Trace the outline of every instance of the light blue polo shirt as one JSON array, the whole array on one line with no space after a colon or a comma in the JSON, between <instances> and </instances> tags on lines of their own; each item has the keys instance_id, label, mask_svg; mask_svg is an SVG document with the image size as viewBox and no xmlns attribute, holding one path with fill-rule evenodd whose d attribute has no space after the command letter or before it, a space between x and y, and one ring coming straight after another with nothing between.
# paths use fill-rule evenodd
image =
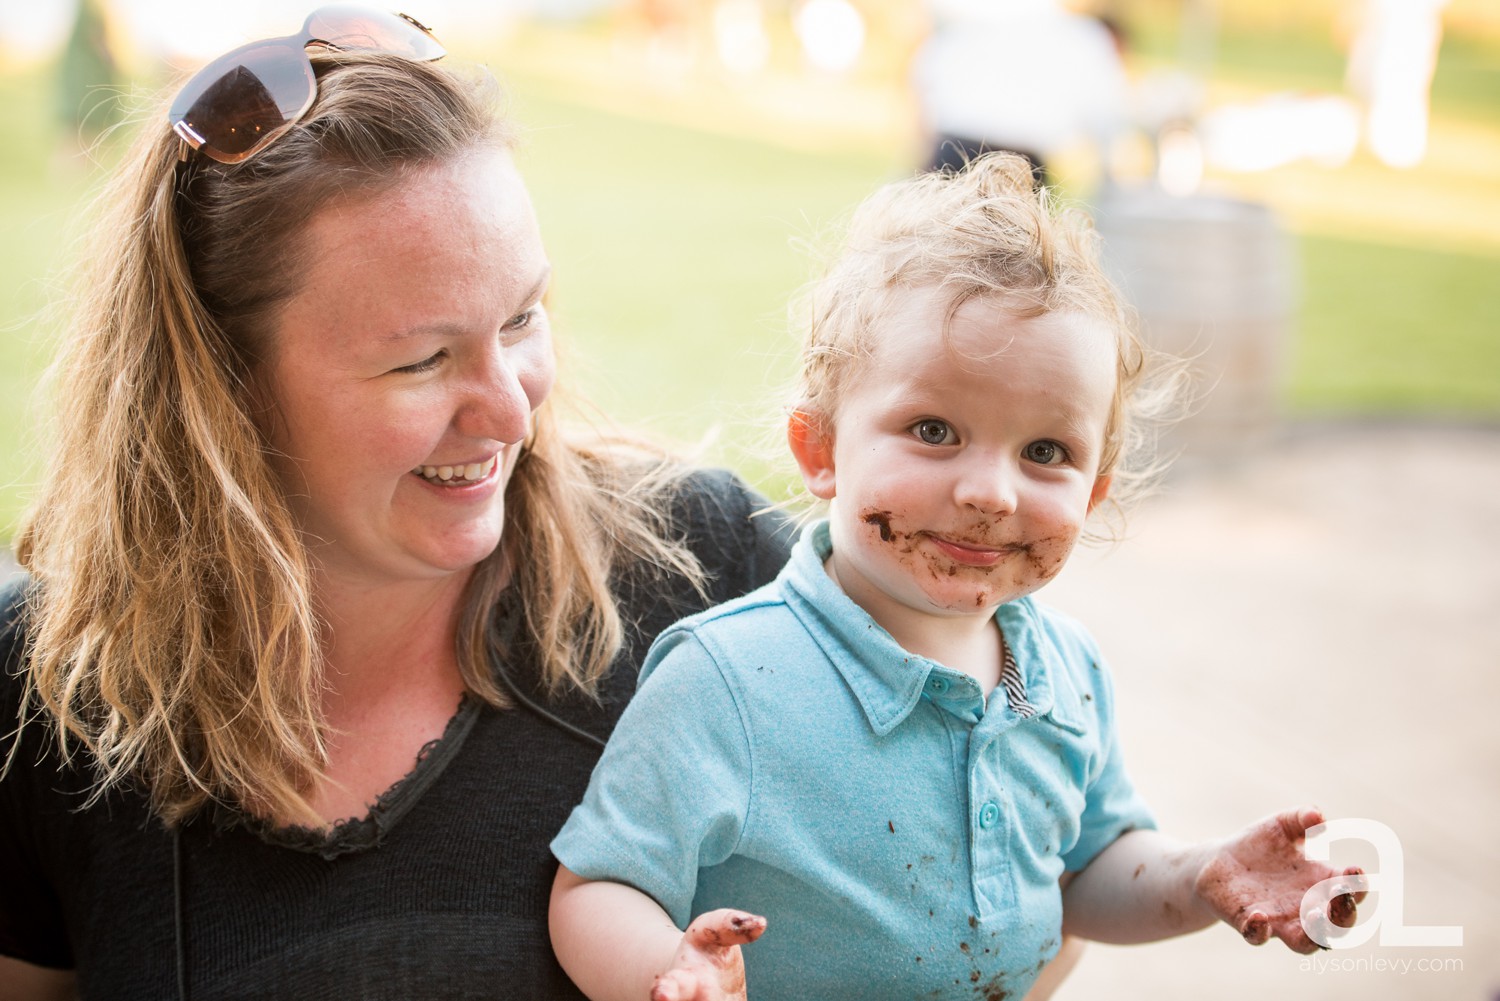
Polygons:
<instances>
[{"instance_id":1,"label":"light blue polo shirt","mask_svg":"<svg viewBox=\"0 0 1500 1001\"><path fill-rule=\"evenodd\" d=\"M893 998L1020 998L1060 945L1061 905L1058 880L1065 869L1077 871L1126 830L1155 825L1124 771L1114 727L1111 681L1093 642L1077 623L1026 598L1004 605L995 613L1017 662L1034 716L1018 715L997 686L987 705L971 677L908 652L837 588L822 567L831 549L826 522L805 531L780 578L756 592L685 620L662 634L647 659L638 693L625 711L579 807L551 846L559 861L583 877L631 884L657 900L680 928L702 912L729 905L768 916L768 930L745 951L750 998L775 1001Z\"/></svg>"}]
</instances>

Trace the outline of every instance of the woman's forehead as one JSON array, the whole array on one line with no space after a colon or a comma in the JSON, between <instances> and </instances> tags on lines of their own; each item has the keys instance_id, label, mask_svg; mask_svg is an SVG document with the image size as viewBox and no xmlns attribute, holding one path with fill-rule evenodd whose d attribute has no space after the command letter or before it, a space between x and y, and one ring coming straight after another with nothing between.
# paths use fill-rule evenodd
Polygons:
<instances>
[{"instance_id":1,"label":"woman's forehead","mask_svg":"<svg viewBox=\"0 0 1500 1001\"><path fill-rule=\"evenodd\" d=\"M412 171L393 186L330 204L307 221L301 287L284 305L272 339L280 347L309 336L334 349L341 338L365 343L399 338L410 331L446 327L458 329L498 324L531 304L521 301L547 274L548 262L526 189L507 154L494 153Z\"/></svg>"}]
</instances>

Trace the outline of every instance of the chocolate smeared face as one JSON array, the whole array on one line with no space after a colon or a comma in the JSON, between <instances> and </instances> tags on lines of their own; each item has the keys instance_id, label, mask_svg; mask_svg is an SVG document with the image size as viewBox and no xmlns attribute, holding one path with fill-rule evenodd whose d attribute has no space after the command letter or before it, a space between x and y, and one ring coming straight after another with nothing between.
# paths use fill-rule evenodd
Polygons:
<instances>
[{"instance_id":1,"label":"chocolate smeared face","mask_svg":"<svg viewBox=\"0 0 1500 1001\"><path fill-rule=\"evenodd\" d=\"M1035 591L1061 571L1090 512L1108 489L1097 470L1116 379L1112 333L1081 316L1062 313L1020 318L993 299L971 299L959 308L945 330L946 294L933 287L914 292L879 321L877 348L850 384L833 418L827 459L834 574L849 595L884 625L907 616L991 615L996 606Z\"/></svg>"}]
</instances>

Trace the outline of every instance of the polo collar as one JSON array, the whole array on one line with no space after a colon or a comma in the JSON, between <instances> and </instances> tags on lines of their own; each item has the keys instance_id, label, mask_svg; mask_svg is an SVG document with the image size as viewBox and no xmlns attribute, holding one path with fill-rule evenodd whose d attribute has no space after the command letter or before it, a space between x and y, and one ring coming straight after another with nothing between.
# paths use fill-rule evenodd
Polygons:
<instances>
[{"instance_id":1,"label":"polo collar","mask_svg":"<svg viewBox=\"0 0 1500 1001\"><path fill-rule=\"evenodd\" d=\"M823 566L833 549L827 519L812 524L801 535L781 576L788 606L818 643L853 692L876 735L885 736L911 714L934 676L962 682L967 676L902 648L893 637L835 584ZM1039 716L1050 716L1057 724L1080 733L1085 729L1085 717L1076 685L1071 681L1031 599L1027 597L1000 606L995 613L1027 686L1027 698ZM991 700L991 712L1004 712L1004 693Z\"/></svg>"}]
</instances>

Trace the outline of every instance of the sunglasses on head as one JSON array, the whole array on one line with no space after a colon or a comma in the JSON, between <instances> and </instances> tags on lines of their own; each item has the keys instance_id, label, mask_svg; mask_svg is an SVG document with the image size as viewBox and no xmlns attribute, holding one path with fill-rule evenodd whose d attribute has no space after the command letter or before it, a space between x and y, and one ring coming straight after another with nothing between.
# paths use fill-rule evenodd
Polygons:
<instances>
[{"instance_id":1,"label":"sunglasses on head","mask_svg":"<svg viewBox=\"0 0 1500 1001\"><path fill-rule=\"evenodd\" d=\"M221 163L236 164L254 155L287 131L305 114L315 99L317 83L308 51L311 46L338 51L378 51L422 61L436 60L447 54L428 28L406 15L351 5L335 5L318 8L307 17L300 34L248 43L209 63L184 85L172 102L168 118L175 133L192 148Z\"/></svg>"}]
</instances>

